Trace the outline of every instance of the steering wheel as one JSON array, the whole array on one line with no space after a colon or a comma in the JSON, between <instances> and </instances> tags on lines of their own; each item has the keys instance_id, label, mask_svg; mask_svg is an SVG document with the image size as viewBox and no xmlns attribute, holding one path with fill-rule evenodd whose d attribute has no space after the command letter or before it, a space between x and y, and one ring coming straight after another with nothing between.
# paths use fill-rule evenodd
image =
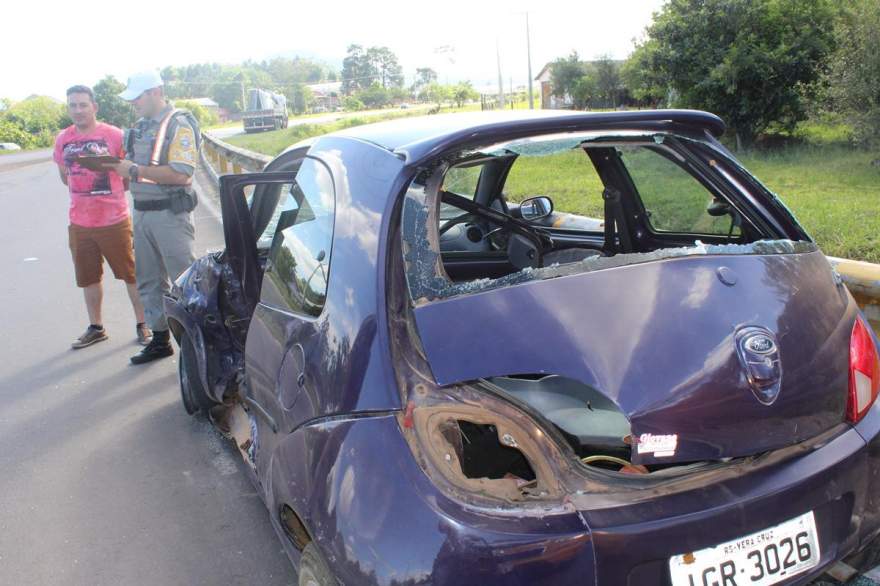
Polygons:
<instances>
[{"instance_id":1,"label":"steering wheel","mask_svg":"<svg viewBox=\"0 0 880 586\"><path fill-rule=\"evenodd\" d=\"M545 251L552 249L554 243L547 232L507 213L495 209L450 192L442 192L442 201L466 212L447 221L440 231L441 235L453 226L477 216L501 227L487 233L486 238L496 233L506 235L504 243L496 239L492 244L502 248L506 245L512 264L521 269L527 266L535 268L542 266L542 256ZM514 263L514 257L523 260Z\"/></svg>"}]
</instances>

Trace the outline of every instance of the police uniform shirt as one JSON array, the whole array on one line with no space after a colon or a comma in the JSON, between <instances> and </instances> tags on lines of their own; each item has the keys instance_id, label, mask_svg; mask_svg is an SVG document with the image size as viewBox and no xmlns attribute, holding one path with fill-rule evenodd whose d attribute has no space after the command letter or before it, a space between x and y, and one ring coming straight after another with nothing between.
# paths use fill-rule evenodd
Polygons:
<instances>
[{"instance_id":1,"label":"police uniform shirt","mask_svg":"<svg viewBox=\"0 0 880 586\"><path fill-rule=\"evenodd\" d=\"M185 116L177 115L170 121L167 132L171 137L168 149L167 164L175 171L191 177L194 172L198 154L194 130ZM134 128L133 152L125 154L127 158L142 167L149 167L153 148L153 142L159 129L162 120L174 107L170 104L154 117L140 118ZM133 198L140 200L166 199L168 186L153 183L133 182L130 187Z\"/></svg>"}]
</instances>

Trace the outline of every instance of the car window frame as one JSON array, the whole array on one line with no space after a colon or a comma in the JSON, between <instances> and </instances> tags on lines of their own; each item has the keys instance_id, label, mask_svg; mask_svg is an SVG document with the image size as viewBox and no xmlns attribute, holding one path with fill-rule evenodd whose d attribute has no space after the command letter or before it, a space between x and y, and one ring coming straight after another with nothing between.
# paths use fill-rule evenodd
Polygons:
<instances>
[{"instance_id":1,"label":"car window frame","mask_svg":"<svg viewBox=\"0 0 880 586\"><path fill-rule=\"evenodd\" d=\"M326 255L326 284L324 294L324 301L319 312L313 315L296 309L288 304L283 306L263 299L262 286L260 295L259 304L272 310L284 313L304 320L311 321L319 319L324 313L329 290L332 271L332 262L334 243L336 231L337 209L337 197L335 180L331 168L319 158L307 155L303 155L290 163L297 165L297 177L305 161L311 159L324 169L330 179L333 191L333 209L330 227L330 243ZM264 280L267 273L274 269L273 251L277 244L283 247L283 230L296 225L296 224L278 230L281 225L280 220L267 252L267 263L263 274ZM280 198L276 205L282 205ZM301 208L300 202L298 202L298 208Z\"/></svg>"}]
</instances>

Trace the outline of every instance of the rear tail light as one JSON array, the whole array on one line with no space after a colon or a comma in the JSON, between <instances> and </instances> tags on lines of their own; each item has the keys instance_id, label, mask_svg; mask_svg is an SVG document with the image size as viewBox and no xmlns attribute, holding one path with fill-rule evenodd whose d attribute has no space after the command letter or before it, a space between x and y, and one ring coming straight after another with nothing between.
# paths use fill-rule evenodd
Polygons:
<instances>
[{"instance_id":1,"label":"rear tail light","mask_svg":"<svg viewBox=\"0 0 880 586\"><path fill-rule=\"evenodd\" d=\"M847 419L854 423L862 419L877 397L880 386L880 364L877 351L870 331L860 316L856 320L851 334L850 348L849 394L847 406Z\"/></svg>"}]
</instances>

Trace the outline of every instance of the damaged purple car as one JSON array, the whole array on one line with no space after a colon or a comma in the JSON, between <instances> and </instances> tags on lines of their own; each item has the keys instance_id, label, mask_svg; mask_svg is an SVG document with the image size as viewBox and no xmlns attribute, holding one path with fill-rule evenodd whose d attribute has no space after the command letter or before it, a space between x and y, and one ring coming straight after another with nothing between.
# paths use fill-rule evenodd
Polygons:
<instances>
[{"instance_id":1,"label":"damaged purple car","mask_svg":"<svg viewBox=\"0 0 880 586\"><path fill-rule=\"evenodd\" d=\"M705 112L671 110L603 113L506 113L435 116L356 127L290 147L261 172L220 178L226 250L202 258L180 277L165 303L173 332L181 347L180 380L184 405L190 413L205 412L234 437L302 584L565 584L709 586L804 584L830 570L876 565L880 556L880 419L877 339L837 274L791 213L718 142L724 122Z\"/></svg>"}]
</instances>

